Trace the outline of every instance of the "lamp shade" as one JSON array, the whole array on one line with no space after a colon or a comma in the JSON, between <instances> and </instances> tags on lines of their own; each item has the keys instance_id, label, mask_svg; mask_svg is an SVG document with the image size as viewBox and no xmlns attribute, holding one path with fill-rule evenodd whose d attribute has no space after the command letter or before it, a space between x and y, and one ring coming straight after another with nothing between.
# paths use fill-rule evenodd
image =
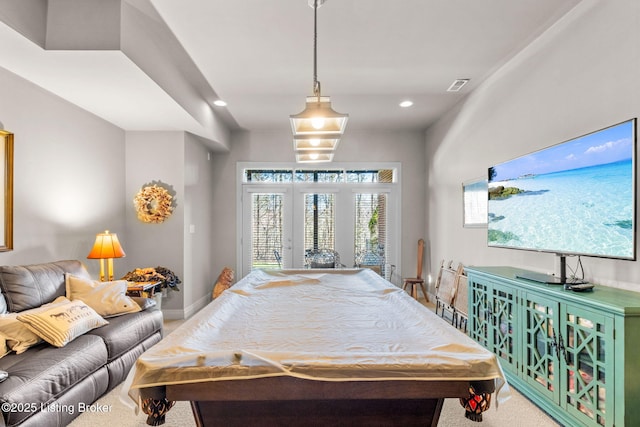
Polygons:
<instances>
[{"instance_id":1,"label":"lamp shade","mask_svg":"<svg viewBox=\"0 0 640 427\"><path fill-rule=\"evenodd\" d=\"M306 100L306 108L300 113L290 116L291 125L294 136L299 135L307 135L311 134L322 135L337 133L343 135L348 118L348 114L342 114L337 112L332 109L329 97L315 96L308 96Z\"/></svg>"},{"instance_id":2,"label":"lamp shade","mask_svg":"<svg viewBox=\"0 0 640 427\"><path fill-rule=\"evenodd\" d=\"M125 257L126 255L115 233L111 233L107 230L103 233L96 234L96 239L93 247L87 257L89 259L104 259Z\"/></svg>"}]
</instances>

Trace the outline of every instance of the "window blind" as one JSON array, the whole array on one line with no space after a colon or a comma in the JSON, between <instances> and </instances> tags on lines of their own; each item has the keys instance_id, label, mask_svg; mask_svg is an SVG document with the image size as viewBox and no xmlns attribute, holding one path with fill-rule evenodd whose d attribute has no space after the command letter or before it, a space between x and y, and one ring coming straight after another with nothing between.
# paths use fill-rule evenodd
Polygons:
<instances>
[{"instance_id":1,"label":"window blind","mask_svg":"<svg viewBox=\"0 0 640 427\"><path fill-rule=\"evenodd\" d=\"M385 275L385 261L388 255L387 252L387 193L356 193L354 203L354 251L356 264L361 265L375 265L379 266L382 274Z\"/></svg>"},{"instance_id":2,"label":"window blind","mask_svg":"<svg viewBox=\"0 0 640 427\"><path fill-rule=\"evenodd\" d=\"M279 194L252 193L252 213L251 217L252 227L252 233L251 268L280 268L280 257L282 253L282 248L283 204L283 196Z\"/></svg>"}]
</instances>

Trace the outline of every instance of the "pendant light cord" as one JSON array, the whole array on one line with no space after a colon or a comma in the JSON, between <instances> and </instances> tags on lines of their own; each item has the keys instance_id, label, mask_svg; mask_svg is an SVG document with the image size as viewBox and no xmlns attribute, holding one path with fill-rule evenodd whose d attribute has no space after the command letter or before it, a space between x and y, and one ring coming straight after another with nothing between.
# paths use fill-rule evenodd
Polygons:
<instances>
[{"instance_id":1,"label":"pendant light cord","mask_svg":"<svg viewBox=\"0 0 640 427\"><path fill-rule=\"evenodd\" d=\"M314 80L313 85L313 92L314 96L317 96L317 102L320 103L320 83L317 78L317 18L318 0L314 0L314 56L313 60L314 64L313 77Z\"/></svg>"}]
</instances>

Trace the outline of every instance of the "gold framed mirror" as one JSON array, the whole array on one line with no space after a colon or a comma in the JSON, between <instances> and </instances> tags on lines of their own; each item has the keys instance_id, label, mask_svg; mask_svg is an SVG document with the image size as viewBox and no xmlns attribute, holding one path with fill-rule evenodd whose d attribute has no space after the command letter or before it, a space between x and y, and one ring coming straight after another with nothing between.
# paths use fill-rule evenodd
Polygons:
<instances>
[{"instance_id":1,"label":"gold framed mirror","mask_svg":"<svg viewBox=\"0 0 640 427\"><path fill-rule=\"evenodd\" d=\"M9 251L13 250L13 143L14 139L12 133L0 129L0 164L2 168L0 188L0 200L4 200L4 206L0 211L0 251Z\"/></svg>"}]
</instances>

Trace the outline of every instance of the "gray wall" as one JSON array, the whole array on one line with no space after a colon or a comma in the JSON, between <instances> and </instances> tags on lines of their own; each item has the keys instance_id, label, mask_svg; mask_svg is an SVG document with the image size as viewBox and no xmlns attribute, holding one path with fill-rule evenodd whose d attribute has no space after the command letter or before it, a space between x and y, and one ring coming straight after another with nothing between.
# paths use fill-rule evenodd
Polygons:
<instances>
[{"instance_id":1,"label":"gray wall","mask_svg":"<svg viewBox=\"0 0 640 427\"><path fill-rule=\"evenodd\" d=\"M86 259L97 233L108 229L119 234L126 244L124 213L126 200L125 196L124 131L82 110L1 68L0 69L0 126L14 135L14 251L0 253L0 265L35 263L63 259L81 259L97 275L98 261ZM116 261L116 273L123 273L122 264Z\"/></svg>"},{"instance_id":2,"label":"gray wall","mask_svg":"<svg viewBox=\"0 0 640 427\"><path fill-rule=\"evenodd\" d=\"M213 206L213 196L211 188L213 181L212 155L199 139L190 134L185 134L184 205L184 279L184 317L188 317L210 302L214 283L221 269L216 269L211 253L217 242L212 229L216 219L212 212Z\"/></svg>"},{"instance_id":3,"label":"gray wall","mask_svg":"<svg viewBox=\"0 0 640 427\"><path fill-rule=\"evenodd\" d=\"M557 257L551 254L491 248L486 247L486 229L463 228L461 182L484 175L489 166L640 115L640 81L637 77L640 70L640 3L634 0L618 0L610 2L586 1L484 83L445 117L426 131L428 195L428 225L432 266L442 259L452 259L470 265L511 265L544 272L559 272ZM640 269L637 262L592 258L583 258L586 276L597 283L640 291ZM569 258L568 263L573 265L576 258Z\"/></svg>"},{"instance_id":4,"label":"gray wall","mask_svg":"<svg viewBox=\"0 0 640 427\"><path fill-rule=\"evenodd\" d=\"M163 266L173 271L184 281L184 261L183 257L184 245L183 239L185 202L184 197L184 175L183 171L185 144L183 132L126 132L126 198L127 204L126 217L128 246L124 247L127 254L126 263L129 269L137 267L150 267ZM137 219L137 215L133 204L134 197L142 187L154 183L160 183L170 188L174 193L175 208L171 216L161 223L145 223ZM183 307L185 291L181 292L170 292L162 304L163 311L178 310Z\"/></svg>"},{"instance_id":5,"label":"gray wall","mask_svg":"<svg viewBox=\"0 0 640 427\"><path fill-rule=\"evenodd\" d=\"M211 251L212 243L211 188L212 172L209 151L199 138L185 132L156 132L138 131L126 133L126 222L127 258L121 261L126 261L127 268L164 266L175 272L182 280L179 292L168 292L162 303L162 309L166 318L187 318L209 302L217 272L212 269ZM175 206L173 214L162 223L145 223L138 220L132 200L143 186L156 182L170 188L174 196Z\"/></svg>"}]
</instances>

